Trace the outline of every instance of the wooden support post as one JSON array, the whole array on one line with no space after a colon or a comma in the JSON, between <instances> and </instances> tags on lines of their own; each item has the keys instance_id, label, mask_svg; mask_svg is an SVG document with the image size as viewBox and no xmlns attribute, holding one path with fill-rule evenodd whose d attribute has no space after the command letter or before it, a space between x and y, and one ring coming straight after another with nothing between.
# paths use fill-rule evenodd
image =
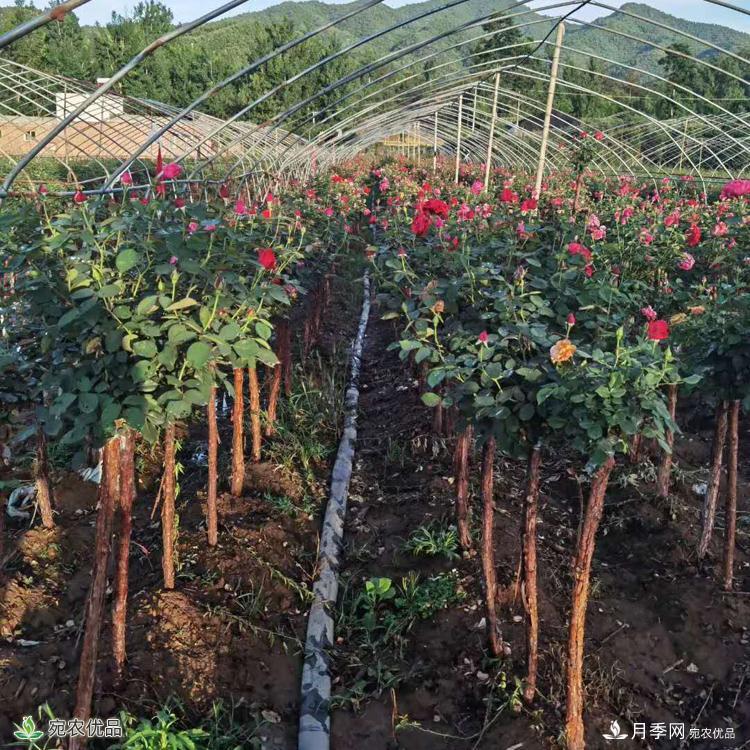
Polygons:
<instances>
[{"instance_id":1,"label":"wooden support post","mask_svg":"<svg viewBox=\"0 0 750 750\"><path fill-rule=\"evenodd\" d=\"M554 50L551 68L544 123L540 148L540 154L536 177L534 193L534 197L538 199L540 196L542 182L546 160L546 155L549 132L559 65L560 52L565 29L564 25L561 21L558 25Z\"/></svg>"},{"instance_id":2,"label":"wooden support post","mask_svg":"<svg viewBox=\"0 0 750 750\"><path fill-rule=\"evenodd\" d=\"M432 169L434 174L436 172L437 164L437 149L438 127L438 113L437 110L434 114L433 144L433 164Z\"/></svg>"},{"instance_id":3,"label":"wooden support post","mask_svg":"<svg viewBox=\"0 0 750 750\"><path fill-rule=\"evenodd\" d=\"M485 193L489 189L491 170L493 143L497 116L497 106L499 83L500 75L496 72L494 80L494 90L488 142L487 154L485 167L484 186Z\"/></svg>"},{"instance_id":4,"label":"wooden support post","mask_svg":"<svg viewBox=\"0 0 750 750\"><path fill-rule=\"evenodd\" d=\"M463 96L462 93L459 97L458 105L457 126L456 148L455 163L455 172L454 181L457 185L459 181L459 173L461 153L461 139L462 127L463 105Z\"/></svg>"}]
</instances>

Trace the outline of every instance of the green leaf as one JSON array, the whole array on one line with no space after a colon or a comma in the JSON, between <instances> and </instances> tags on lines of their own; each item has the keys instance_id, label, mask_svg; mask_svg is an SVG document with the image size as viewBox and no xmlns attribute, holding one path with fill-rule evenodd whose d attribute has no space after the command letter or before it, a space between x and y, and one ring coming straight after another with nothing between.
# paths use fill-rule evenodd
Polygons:
<instances>
[{"instance_id":1,"label":"green leaf","mask_svg":"<svg viewBox=\"0 0 750 750\"><path fill-rule=\"evenodd\" d=\"M151 359L157 355L157 348L154 342L148 339L144 340L139 340L132 345L133 351L136 355L147 359Z\"/></svg>"},{"instance_id":2,"label":"green leaf","mask_svg":"<svg viewBox=\"0 0 750 750\"><path fill-rule=\"evenodd\" d=\"M58 323L58 327L62 328L66 326L78 317L79 313L79 308L73 308L65 313L59 318Z\"/></svg>"},{"instance_id":3,"label":"green leaf","mask_svg":"<svg viewBox=\"0 0 750 750\"><path fill-rule=\"evenodd\" d=\"M241 333L241 327L236 322L232 321L223 326L220 330L218 334L221 339L226 342L234 341Z\"/></svg>"},{"instance_id":4,"label":"green leaf","mask_svg":"<svg viewBox=\"0 0 750 750\"><path fill-rule=\"evenodd\" d=\"M255 324L255 328L256 332L260 338L266 341L269 340L272 334L272 330L271 326L266 323L262 321L257 321Z\"/></svg>"},{"instance_id":5,"label":"green leaf","mask_svg":"<svg viewBox=\"0 0 750 750\"><path fill-rule=\"evenodd\" d=\"M133 248L129 248L120 252L116 257L115 264L117 268L121 273L125 273L137 265L139 258L137 251Z\"/></svg>"},{"instance_id":6,"label":"green leaf","mask_svg":"<svg viewBox=\"0 0 750 750\"><path fill-rule=\"evenodd\" d=\"M110 298L114 297L120 294L121 289L119 284L112 283L104 286L98 291L98 296L103 299Z\"/></svg>"},{"instance_id":7,"label":"green leaf","mask_svg":"<svg viewBox=\"0 0 750 750\"><path fill-rule=\"evenodd\" d=\"M150 314L152 312L157 308L157 295L149 295L139 302L136 308L136 313L141 316Z\"/></svg>"},{"instance_id":8,"label":"green leaf","mask_svg":"<svg viewBox=\"0 0 750 750\"><path fill-rule=\"evenodd\" d=\"M189 308L200 304L198 301L192 298L186 297L171 304L166 308L167 312L177 311Z\"/></svg>"},{"instance_id":9,"label":"green leaf","mask_svg":"<svg viewBox=\"0 0 750 750\"><path fill-rule=\"evenodd\" d=\"M211 357L211 347L203 341L197 341L190 345L187 351L186 356L189 363L196 369L200 369L204 367Z\"/></svg>"},{"instance_id":10,"label":"green leaf","mask_svg":"<svg viewBox=\"0 0 750 750\"><path fill-rule=\"evenodd\" d=\"M99 400L97 395L93 393L83 393L79 395L79 407L83 413L91 413L95 411L98 405Z\"/></svg>"},{"instance_id":11,"label":"green leaf","mask_svg":"<svg viewBox=\"0 0 750 750\"><path fill-rule=\"evenodd\" d=\"M533 405L529 403L525 403L518 412L518 416L521 421L529 421L533 417L535 413L535 409Z\"/></svg>"},{"instance_id":12,"label":"green leaf","mask_svg":"<svg viewBox=\"0 0 750 750\"><path fill-rule=\"evenodd\" d=\"M441 397L437 394L432 392L427 392L421 395L421 399L424 404L429 407L434 407L441 403L442 401Z\"/></svg>"}]
</instances>

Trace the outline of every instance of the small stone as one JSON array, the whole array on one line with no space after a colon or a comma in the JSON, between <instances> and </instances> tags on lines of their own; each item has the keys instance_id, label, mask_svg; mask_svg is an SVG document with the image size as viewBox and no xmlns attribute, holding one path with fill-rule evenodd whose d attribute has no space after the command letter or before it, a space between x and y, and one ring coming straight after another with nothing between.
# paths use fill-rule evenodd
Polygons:
<instances>
[{"instance_id":1,"label":"small stone","mask_svg":"<svg viewBox=\"0 0 750 750\"><path fill-rule=\"evenodd\" d=\"M696 664L691 662L686 668L686 671L690 673L694 674L699 672L699 668Z\"/></svg>"},{"instance_id":2,"label":"small stone","mask_svg":"<svg viewBox=\"0 0 750 750\"><path fill-rule=\"evenodd\" d=\"M279 724L281 721L281 717L277 712L270 710L262 710L261 715L264 720L272 724Z\"/></svg>"},{"instance_id":3,"label":"small stone","mask_svg":"<svg viewBox=\"0 0 750 750\"><path fill-rule=\"evenodd\" d=\"M515 615L514 617L513 615L513 620L515 623L519 623L522 622L523 618L523 617L519 615Z\"/></svg>"},{"instance_id":4,"label":"small stone","mask_svg":"<svg viewBox=\"0 0 750 750\"><path fill-rule=\"evenodd\" d=\"M489 679L489 675L486 673L481 671L477 671L476 675L477 679L481 682L485 682Z\"/></svg>"}]
</instances>

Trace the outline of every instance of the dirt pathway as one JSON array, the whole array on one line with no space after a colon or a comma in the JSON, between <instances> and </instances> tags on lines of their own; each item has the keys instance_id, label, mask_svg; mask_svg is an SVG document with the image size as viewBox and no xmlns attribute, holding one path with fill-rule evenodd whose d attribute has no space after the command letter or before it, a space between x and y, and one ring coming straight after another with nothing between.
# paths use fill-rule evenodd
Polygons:
<instances>
[{"instance_id":1,"label":"dirt pathway","mask_svg":"<svg viewBox=\"0 0 750 750\"><path fill-rule=\"evenodd\" d=\"M524 674L524 630L521 601L504 605L501 615L508 655L501 663L489 661L486 653L479 560L409 553L404 547L419 527L448 531L454 515L451 470L452 440L432 437L429 411L419 401L416 384L395 351L386 351L393 338L391 325L380 321L375 307L368 338L362 384L359 446L350 495L334 679L333 750L464 750L555 747L564 712L562 664L570 590L570 564L579 514L579 491L565 455L545 457L540 508L540 695L533 709L518 706L517 678ZM632 722L684 723L685 729L733 727L739 742L693 739L687 747L708 750L739 747L750 738L750 596L722 597L711 566L697 567L693 556L700 499L691 491L691 474L678 481L671 519L650 499L647 466L629 467L621 461L608 500L595 558L587 630L587 746L596 750L611 746L601 737L615 718L632 734ZM513 582L519 559L523 466L498 459L495 526L498 581L501 591ZM678 450L685 469L704 466L705 434ZM747 527L738 543L739 588L750 589ZM366 581L374 588L385 577L396 594L372 604L367 598ZM679 740L619 742L618 747L680 748ZM479 469L473 457L474 499ZM714 557L719 560L720 539L715 540ZM478 508L475 504L473 527L479 526ZM424 597L431 597L431 606L419 608Z\"/></svg>"}]
</instances>

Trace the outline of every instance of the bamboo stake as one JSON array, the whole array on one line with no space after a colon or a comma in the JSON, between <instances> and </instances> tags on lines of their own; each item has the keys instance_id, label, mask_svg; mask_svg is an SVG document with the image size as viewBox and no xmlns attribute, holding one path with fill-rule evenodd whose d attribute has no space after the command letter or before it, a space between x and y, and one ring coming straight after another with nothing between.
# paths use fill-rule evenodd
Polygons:
<instances>
[{"instance_id":1,"label":"bamboo stake","mask_svg":"<svg viewBox=\"0 0 750 750\"><path fill-rule=\"evenodd\" d=\"M471 548L471 539L469 519L469 486L468 473L469 455L472 438L472 428L468 425L457 438L454 455L454 471L456 495L456 508L457 526L459 537L459 544L464 552L469 552Z\"/></svg>"},{"instance_id":2,"label":"bamboo stake","mask_svg":"<svg viewBox=\"0 0 750 750\"><path fill-rule=\"evenodd\" d=\"M41 425L37 429L37 445L36 458L34 467L37 503L40 511L43 526L48 529L53 528L54 524L51 500L52 495L49 478L49 469L46 436Z\"/></svg>"},{"instance_id":3,"label":"bamboo stake","mask_svg":"<svg viewBox=\"0 0 750 750\"><path fill-rule=\"evenodd\" d=\"M234 403L232 420L233 425L231 492L235 496L240 496L243 491L245 470L244 455L244 400L243 396L244 380L244 371L242 367L236 367L234 371Z\"/></svg>"},{"instance_id":4,"label":"bamboo stake","mask_svg":"<svg viewBox=\"0 0 750 750\"><path fill-rule=\"evenodd\" d=\"M561 22L558 25L550 75L549 85L541 143L540 148L540 153L535 184L534 196L537 200L540 195L542 181L546 160L546 153L557 79L561 46L565 30L565 25Z\"/></svg>"},{"instance_id":5,"label":"bamboo stake","mask_svg":"<svg viewBox=\"0 0 750 750\"><path fill-rule=\"evenodd\" d=\"M705 496L702 514L702 529L698 547L698 558L702 559L706 556L711 539L714 527L716 507L720 486L724 449L727 431L728 401L722 399L717 407L712 448L712 459L707 491Z\"/></svg>"},{"instance_id":6,"label":"bamboo stake","mask_svg":"<svg viewBox=\"0 0 750 750\"><path fill-rule=\"evenodd\" d=\"M251 417L251 457L253 462L259 462L261 458L261 448L262 440L261 423L260 400L260 390L256 363L248 368L250 419Z\"/></svg>"},{"instance_id":7,"label":"bamboo stake","mask_svg":"<svg viewBox=\"0 0 750 750\"><path fill-rule=\"evenodd\" d=\"M665 440L670 450L664 451L658 471L656 488L658 497L664 499L668 498L673 459L674 435L674 431L670 429L666 431ZM672 420L674 421L676 416L677 394L677 387L675 384L668 386L668 409Z\"/></svg>"},{"instance_id":8,"label":"bamboo stake","mask_svg":"<svg viewBox=\"0 0 750 750\"><path fill-rule=\"evenodd\" d=\"M436 172L437 164L437 149L438 127L438 113L437 110L434 114L433 144L433 163L432 168L434 174Z\"/></svg>"},{"instance_id":9,"label":"bamboo stake","mask_svg":"<svg viewBox=\"0 0 750 750\"><path fill-rule=\"evenodd\" d=\"M590 575L597 531L602 517L605 497L609 476L614 466L614 459L609 457L593 477L573 565L574 583L569 628L569 638L567 660L567 683L565 736L568 750L581 750L585 749L583 714L585 699L583 677L585 620L588 600Z\"/></svg>"},{"instance_id":10,"label":"bamboo stake","mask_svg":"<svg viewBox=\"0 0 750 750\"><path fill-rule=\"evenodd\" d=\"M174 422L167 424L164 437L164 471L161 520L162 524L162 541L163 545L162 562L164 588L170 590L175 588L175 573L174 558L175 536L176 465L176 431Z\"/></svg>"},{"instance_id":11,"label":"bamboo stake","mask_svg":"<svg viewBox=\"0 0 750 750\"><path fill-rule=\"evenodd\" d=\"M498 94L500 75L496 72L494 80L494 91L489 135L484 180L484 189L486 193L489 188L490 181L492 154L494 135L497 117L497 108Z\"/></svg>"},{"instance_id":12,"label":"bamboo stake","mask_svg":"<svg viewBox=\"0 0 750 750\"><path fill-rule=\"evenodd\" d=\"M458 105L457 126L456 152L455 161L455 174L454 181L457 185L459 181L460 153L461 149L462 119L463 113L463 97L462 93L459 97Z\"/></svg>"},{"instance_id":13,"label":"bamboo stake","mask_svg":"<svg viewBox=\"0 0 750 750\"><path fill-rule=\"evenodd\" d=\"M527 677L524 689L524 698L529 704L533 701L536 691L538 659L538 635L539 629L537 579L537 525L538 503L540 488L541 447L537 445L532 448L529 456L527 474L527 489L525 498L523 520L523 565L524 599L527 616Z\"/></svg>"},{"instance_id":14,"label":"bamboo stake","mask_svg":"<svg viewBox=\"0 0 750 750\"><path fill-rule=\"evenodd\" d=\"M483 525L481 555L485 586L485 599L488 636L491 653L496 657L502 653L502 643L498 633L496 608L497 590L494 549L494 486L493 467L496 448L496 441L493 436L489 436L485 443L483 451L481 479L481 489L483 505Z\"/></svg>"},{"instance_id":15,"label":"bamboo stake","mask_svg":"<svg viewBox=\"0 0 750 750\"><path fill-rule=\"evenodd\" d=\"M740 400L732 400L729 410L728 423L727 479L725 509L725 539L724 562L724 591L732 591L736 529L737 501L738 436L738 429L740 405Z\"/></svg>"},{"instance_id":16,"label":"bamboo stake","mask_svg":"<svg viewBox=\"0 0 750 750\"><path fill-rule=\"evenodd\" d=\"M115 576L116 586L115 598L112 609L113 643L113 653L117 683L121 683L126 656L126 634L127 602L129 586L129 558L132 530L132 509L136 494L135 481L135 433L131 428L119 438L120 468L120 482L118 511L120 517Z\"/></svg>"},{"instance_id":17,"label":"bamboo stake","mask_svg":"<svg viewBox=\"0 0 750 750\"><path fill-rule=\"evenodd\" d=\"M209 546L215 546L218 542L218 522L217 499L218 469L218 446L219 440L216 409L217 387L212 385L207 410L208 436L208 480L206 513L208 542Z\"/></svg>"},{"instance_id":18,"label":"bamboo stake","mask_svg":"<svg viewBox=\"0 0 750 750\"><path fill-rule=\"evenodd\" d=\"M97 659L99 649L101 624L107 581L107 574L115 499L119 493L119 439L116 437L109 440L104 448L102 474L99 490L99 510L97 514L92 579L86 606L86 623L81 653L74 717L86 721L90 718ZM86 744L86 738L70 737L69 750L78 750Z\"/></svg>"}]
</instances>

